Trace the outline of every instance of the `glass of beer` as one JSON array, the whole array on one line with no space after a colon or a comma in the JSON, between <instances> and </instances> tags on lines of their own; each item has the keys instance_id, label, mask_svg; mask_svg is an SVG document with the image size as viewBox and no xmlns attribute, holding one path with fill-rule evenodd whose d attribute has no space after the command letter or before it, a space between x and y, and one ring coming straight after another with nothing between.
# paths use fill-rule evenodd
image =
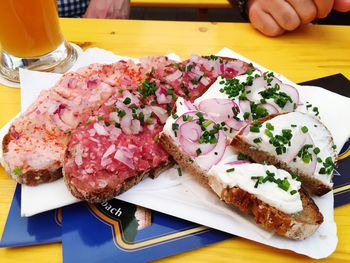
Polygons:
<instances>
[{"instance_id":1,"label":"glass of beer","mask_svg":"<svg viewBox=\"0 0 350 263\"><path fill-rule=\"evenodd\" d=\"M56 0L0 0L0 44L1 48L0 67L0 72L2 76L11 81L19 82L19 68L23 68L42 71L62 73L69 69L76 60L77 53L68 42L65 41L62 35L59 24Z\"/></svg>"}]
</instances>

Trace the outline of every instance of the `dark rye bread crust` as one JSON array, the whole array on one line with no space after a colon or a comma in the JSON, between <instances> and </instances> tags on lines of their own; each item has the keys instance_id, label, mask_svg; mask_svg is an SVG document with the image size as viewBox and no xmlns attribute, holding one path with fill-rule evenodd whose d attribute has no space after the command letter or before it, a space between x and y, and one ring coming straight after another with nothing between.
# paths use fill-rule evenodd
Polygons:
<instances>
[{"instance_id":1,"label":"dark rye bread crust","mask_svg":"<svg viewBox=\"0 0 350 263\"><path fill-rule=\"evenodd\" d=\"M72 194L74 196L79 199L84 200L90 203L101 203L109 200L125 192L140 182L146 177L150 177L153 179L159 176L160 173L164 171L173 166L174 162L170 159L167 163L153 170L144 172L128 178L123 182L122 182L118 188L113 188L107 185L106 187L93 191L89 192L82 189L76 188L71 182L71 178L68 173L64 173L63 176L66 185Z\"/></svg>"},{"instance_id":2,"label":"dark rye bread crust","mask_svg":"<svg viewBox=\"0 0 350 263\"><path fill-rule=\"evenodd\" d=\"M297 213L291 214L287 214L271 206L257 198L256 196L245 191L237 187L230 188L228 187L223 187L221 191L220 198L228 204L233 205L243 212L252 214L256 223L277 234L295 240L302 240L312 235L323 221L323 217L315 203L306 192L302 189L299 190L302 202L303 210ZM209 184L217 187L219 183L214 177L210 177Z\"/></svg>"},{"instance_id":3,"label":"dark rye bread crust","mask_svg":"<svg viewBox=\"0 0 350 263\"><path fill-rule=\"evenodd\" d=\"M323 217L318 208L305 191L301 190L303 209L301 212L291 215L282 212L258 199L257 197L237 187L229 188L224 188L219 194L214 188L216 187L212 184L218 184L213 177L208 177L207 173L200 168L197 164L192 161L191 157L184 153L173 140L170 136L162 132L160 135L160 142L163 147L183 169L187 171L192 175L203 185L208 189L218 194L221 199L227 203L237 206L242 212L252 212L256 223L271 231L288 238L300 240L308 237L312 235L323 221Z\"/></svg>"},{"instance_id":4,"label":"dark rye bread crust","mask_svg":"<svg viewBox=\"0 0 350 263\"><path fill-rule=\"evenodd\" d=\"M11 171L10 172L8 168L5 163L5 167L4 167L8 174L10 174L18 183L27 185L31 186L35 186L43 183L50 182L54 181L62 177L62 168L57 169L52 171L47 169L37 170L30 170L26 172L16 175ZM11 140L12 140L10 132L9 132L3 137L2 148L5 154L8 150L8 146Z\"/></svg>"},{"instance_id":5,"label":"dark rye bread crust","mask_svg":"<svg viewBox=\"0 0 350 263\"><path fill-rule=\"evenodd\" d=\"M243 127L233 139L231 145L234 149L248 156L253 160L258 163L266 163L274 165L279 168L288 171L289 173L293 173L300 179L302 183L304 188L309 192L318 196L322 196L332 190L331 186L326 185L321 181L306 174L299 169L294 168L290 167L287 163L279 160L273 155L267 152L258 149L244 140L244 136L242 136L243 131L245 127ZM262 123L267 121L281 114L275 114L264 118L257 120Z\"/></svg>"}]
</instances>

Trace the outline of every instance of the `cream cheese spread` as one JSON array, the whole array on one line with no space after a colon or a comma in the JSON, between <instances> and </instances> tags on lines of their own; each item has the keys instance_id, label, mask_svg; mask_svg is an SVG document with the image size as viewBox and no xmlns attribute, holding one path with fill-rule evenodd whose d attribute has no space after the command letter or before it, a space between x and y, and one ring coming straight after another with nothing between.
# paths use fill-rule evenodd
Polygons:
<instances>
[{"instance_id":1,"label":"cream cheese spread","mask_svg":"<svg viewBox=\"0 0 350 263\"><path fill-rule=\"evenodd\" d=\"M264 165L253 163L249 163L245 164L234 165L226 164L221 164L215 165L209 170L208 174L216 178L221 184L223 188L227 187L231 188L234 187L238 187L254 195L259 199L277 209L288 214L296 213L303 210L302 203L299 192L298 192L301 186L300 182L295 179L287 172L270 165ZM277 183L269 181L263 182L257 184L258 177L263 178L267 176L267 172L274 175L274 180L278 179L288 181L287 185L288 189L286 190L279 187ZM216 188L215 190L220 197L222 188L221 189Z\"/></svg>"}]
</instances>

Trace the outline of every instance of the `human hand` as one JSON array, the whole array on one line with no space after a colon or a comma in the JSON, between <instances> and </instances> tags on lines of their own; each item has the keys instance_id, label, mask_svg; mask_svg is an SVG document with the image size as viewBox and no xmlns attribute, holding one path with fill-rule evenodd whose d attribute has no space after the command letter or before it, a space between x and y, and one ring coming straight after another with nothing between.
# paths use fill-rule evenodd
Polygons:
<instances>
[{"instance_id":1,"label":"human hand","mask_svg":"<svg viewBox=\"0 0 350 263\"><path fill-rule=\"evenodd\" d=\"M90 2L86 12L84 16L86 18L101 18L122 19L126 19L129 17L130 11L130 0L90 0Z\"/></svg>"},{"instance_id":2,"label":"human hand","mask_svg":"<svg viewBox=\"0 0 350 263\"><path fill-rule=\"evenodd\" d=\"M248 0L247 5L248 13L252 26L267 36L277 36L282 34L286 31L291 31L296 29L301 25L309 23L317 18L323 18L327 16L333 7L334 0L268 0L270 1L262 0ZM350 1L348 0L337 0L340 1Z\"/></svg>"},{"instance_id":3,"label":"human hand","mask_svg":"<svg viewBox=\"0 0 350 263\"><path fill-rule=\"evenodd\" d=\"M336 11L343 12L349 12L350 10L350 0L334 0L334 8Z\"/></svg>"}]
</instances>

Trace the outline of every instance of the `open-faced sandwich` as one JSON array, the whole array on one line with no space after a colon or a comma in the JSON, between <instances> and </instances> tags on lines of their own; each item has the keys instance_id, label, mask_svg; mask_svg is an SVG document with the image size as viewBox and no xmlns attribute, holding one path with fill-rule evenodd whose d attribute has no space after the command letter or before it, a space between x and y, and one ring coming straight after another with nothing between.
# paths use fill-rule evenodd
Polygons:
<instances>
[{"instance_id":1,"label":"open-faced sandwich","mask_svg":"<svg viewBox=\"0 0 350 263\"><path fill-rule=\"evenodd\" d=\"M188 60L178 63L163 57L141 59L139 63L123 61L108 65L92 65L77 72L67 74L51 89L42 93L38 99L17 119L13 123L3 142L3 154L6 171L20 183L31 185L52 181L62 176L62 166L67 186L76 197L92 202L102 202L131 187L149 174L153 175L170 164L171 160L169 156L153 139L161 130L174 105L177 97L181 96L191 101L202 95L219 76L231 78L251 70L252 66L240 60L210 56L205 57L193 56Z\"/></svg>"},{"instance_id":2,"label":"open-faced sandwich","mask_svg":"<svg viewBox=\"0 0 350 263\"><path fill-rule=\"evenodd\" d=\"M251 212L257 224L280 235L293 239L304 239L312 235L323 221L323 216L309 195L302 187L302 183L309 189L319 189L319 181L331 188L330 175L334 167L334 160L335 156L331 136L325 127L314 117L298 112L286 113L295 110L300 103L298 93L294 87L284 84L270 73L263 74L248 72L247 75L229 79L219 78L209 90L192 104L180 98L176 101L177 109L176 113L169 117L160 136L160 141L162 145L182 168L194 175L200 182L213 191L225 202L238 208L244 212ZM282 153L286 153L283 147L291 146L291 142L299 145L287 156L296 163L290 166L295 169L286 169L277 162L269 162L269 158L265 157L257 158L251 153L267 145L275 150L277 143L268 141L277 136L279 141L283 141ZM243 144L238 139L246 140L244 136L256 127L263 127L264 120L284 117L288 120L281 122L277 121L269 124L265 123L264 129L254 132L255 136L249 139L249 143ZM307 183L301 171L305 165L312 172L306 176L314 178ZM325 174L325 178L317 180L321 175L312 175L316 169ZM325 135L320 137L313 135L319 133ZM251 159L258 162L252 164ZM319 140L324 141L319 146Z\"/></svg>"},{"instance_id":3,"label":"open-faced sandwich","mask_svg":"<svg viewBox=\"0 0 350 263\"><path fill-rule=\"evenodd\" d=\"M236 150L245 154L255 161L261 163L269 163L286 170L298 177L301 181L304 187L313 194L318 195L322 195L332 190L332 177L335 166L336 158L336 152L331 133L329 131L320 120L311 115L299 112L292 112L290 113L277 115L256 121L241 130L238 135L234 138L231 144Z\"/></svg>"}]
</instances>

